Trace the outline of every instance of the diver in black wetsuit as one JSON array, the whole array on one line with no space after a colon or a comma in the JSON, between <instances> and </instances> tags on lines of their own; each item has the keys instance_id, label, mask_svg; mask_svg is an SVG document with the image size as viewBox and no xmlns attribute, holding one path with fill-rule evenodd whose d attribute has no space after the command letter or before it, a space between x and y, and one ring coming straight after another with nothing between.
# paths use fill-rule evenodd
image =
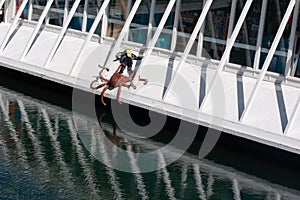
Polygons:
<instances>
[{"instance_id":1,"label":"diver in black wetsuit","mask_svg":"<svg viewBox=\"0 0 300 200\"><path fill-rule=\"evenodd\" d=\"M133 60L140 60L144 57L140 56L137 56L132 53L130 49L126 49L124 52L120 52L116 54L116 57L115 61L118 60L121 62L119 63L123 65L122 66L119 72L121 75L126 67L127 65L127 70L129 75L131 75L133 72L132 68Z\"/></svg>"}]
</instances>

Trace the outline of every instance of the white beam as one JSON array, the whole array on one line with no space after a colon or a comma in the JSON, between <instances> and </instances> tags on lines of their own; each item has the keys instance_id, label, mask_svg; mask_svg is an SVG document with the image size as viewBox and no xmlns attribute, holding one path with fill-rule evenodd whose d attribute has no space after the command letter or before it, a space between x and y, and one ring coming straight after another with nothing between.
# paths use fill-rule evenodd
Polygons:
<instances>
[{"instance_id":1,"label":"white beam","mask_svg":"<svg viewBox=\"0 0 300 200\"><path fill-rule=\"evenodd\" d=\"M63 26L61 31L56 40L55 43L52 48L45 62L43 67L45 68L49 68L49 65L50 63L62 40L73 17L80 2L80 0L75 0L74 4L73 5L67 18L66 22Z\"/></svg>"},{"instance_id":2,"label":"white beam","mask_svg":"<svg viewBox=\"0 0 300 200\"><path fill-rule=\"evenodd\" d=\"M262 43L263 35L264 34L265 22L267 8L268 0L263 0L262 5L260 19L258 33L256 45L256 48L254 62L253 67L254 69L258 69L259 67L261 52L262 46L261 48Z\"/></svg>"},{"instance_id":3,"label":"white beam","mask_svg":"<svg viewBox=\"0 0 300 200\"><path fill-rule=\"evenodd\" d=\"M208 86L208 91L204 98L200 107L200 109L202 112L205 106L206 106L209 94L214 88L216 83L217 78L219 74L222 70L224 66L229 58L230 53L236 39L244 21L248 12L253 1L254 0L247 0L247 1L242 11L237 23L231 36L227 43L226 47L218 66L216 71L213 77L209 87Z\"/></svg>"},{"instance_id":4,"label":"white beam","mask_svg":"<svg viewBox=\"0 0 300 200\"><path fill-rule=\"evenodd\" d=\"M20 60L23 60L27 54L29 50L32 45L34 40L42 25L44 20L47 15L52 4L54 0L48 0L48 1L38 21L28 41L21 55Z\"/></svg>"},{"instance_id":5,"label":"white beam","mask_svg":"<svg viewBox=\"0 0 300 200\"><path fill-rule=\"evenodd\" d=\"M285 76L290 76L292 64L293 62L293 53L297 53L292 51L296 48L294 48L295 41L295 37L298 21L299 12L299 8L300 2L298 1L296 1L295 9L294 10L292 23L290 35L289 42L289 48L287 54L286 64L285 71Z\"/></svg>"},{"instance_id":6,"label":"white beam","mask_svg":"<svg viewBox=\"0 0 300 200\"><path fill-rule=\"evenodd\" d=\"M198 40L197 51L197 55L196 53L197 58L200 58L202 55L203 50L204 36L205 25L205 21L204 21L199 33ZM203 7L204 7L207 0L204 0L203 3Z\"/></svg>"},{"instance_id":7,"label":"white beam","mask_svg":"<svg viewBox=\"0 0 300 200\"><path fill-rule=\"evenodd\" d=\"M290 16L293 10L295 4L295 0L291 0L284 16L281 22L278 30L275 37L269 52L264 63L261 71L255 85L253 90L252 91L249 99L246 105L242 115L240 119L241 124L242 123L246 117L251 107L256 96L257 92L259 88L262 83L264 77L270 64L275 52L278 45L285 29L285 27Z\"/></svg>"},{"instance_id":8,"label":"white beam","mask_svg":"<svg viewBox=\"0 0 300 200\"><path fill-rule=\"evenodd\" d=\"M6 46L9 40L9 39L17 26L18 21L28 1L29 0L24 0L18 10L16 16L15 16L13 21L7 33L6 34L0 47L0 54L2 54L4 49Z\"/></svg>"},{"instance_id":9,"label":"white beam","mask_svg":"<svg viewBox=\"0 0 300 200\"><path fill-rule=\"evenodd\" d=\"M106 63L104 64L106 65L114 60L116 53L118 52L121 45L121 43L126 33L129 29L129 27L138 9L141 2L141 0L136 0L127 19L118 37L117 41L116 41L114 46Z\"/></svg>"},{"instance_id":10,"label":"white beam","mask_svg":"<svg viewBox=\"0 0 300 200\"><path fill-rule=\"evenodd\" d=\"M33 6L33 0L29 0L28 16L28 21L31 21L32 20Z\"/></svg>"},{"instance_id":11,"label":"white beam","mask_svg":"<svg viewBox=\"0 0 300 200\"><path fill-rule=\"evenodd\" d=\"M213 2L213 0L207 0L202 10L201 14L193 31L186 47L178 65L174 74L175 75L176 75L181 66L184 64L190 51L197 36L202 26L211 6ZM163 98L164 100L168 92L170 87L176 78L177 77L172 76L169 87L167 89Z\"/></svg>"},{"instance_id":12,"label":"white beam","mask_svg":"<svg viewBox=\"0 0 300 200\"><path fill-rule=\"evenodd\" d=\"M93 23L91 28L90 29L88 34L77 56L76 57L75 61L71 70L69 73L70 74L71 74L74 76L76 76L80 69L78 69L78 64L81 60L84 52L94 33L95 32L98 25L102 17L103 16L110 1L111 0L105 0L102 5Z\"/></svg>"},{"instance_id":13,"label":"white beam","mask_svg":"<svg viewBox=\"0 0 300 200\"><path fill-rule=\"evenodd\" d=\"M231 5L231 9L229 22L228 29L227 37L227 41L229 41L230 37L231 37L234 25L236 13L237 0L232 0Z\"/></svg>"}]
</instances>

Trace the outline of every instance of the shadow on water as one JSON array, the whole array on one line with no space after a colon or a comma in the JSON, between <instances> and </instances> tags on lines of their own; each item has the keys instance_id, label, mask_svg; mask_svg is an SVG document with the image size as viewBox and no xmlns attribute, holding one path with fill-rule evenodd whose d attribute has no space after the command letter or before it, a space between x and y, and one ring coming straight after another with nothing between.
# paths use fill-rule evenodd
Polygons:
<instances>
[{"instance_id":1,"label":"shadow on water","mask_svg":"<svg viewBox=\"0 0 300 200\"><path fill-rule=\"evenodd\" d=\"M300 186L299 182L300 176L299 170L300 166L300 156L247 140L224 133L222 133L221 137L212 152L205 158L210 162L224 165L224 168L233 168L240 171L266 180L280 185L300 190ZM0 68L0 85L13 90L67 109L71 111L72 88L60 85L56 83L13 71ZM168 117L163 129L157 134L151 138L152 141L166 144L172 140L176 133L180 123L180 120L174 118ZM105 123L109 124L114 128L111 134L115 137L118 129L109 109L111 101L106 99L108 106L102 107L100 103L98 96L95 100L95 106L98 117L105 115L102 119ZM145 126L150 122L149 111L138 107L130 106L130 112L133 119L138 125ZM196 157L201 146L208 128L199 126L199 130L195 139L188 151L192 157ZM57 154L57 160L65 159L61 155ZM49 132L50 137L54 140L56 136L52 136ZM64 139L73 140L69 136ZM66 145L63 149L68 148ZM147 174L144 176L152 176ZM51 123L56 123L51 121Z\"/></svg>"}]
</instances>

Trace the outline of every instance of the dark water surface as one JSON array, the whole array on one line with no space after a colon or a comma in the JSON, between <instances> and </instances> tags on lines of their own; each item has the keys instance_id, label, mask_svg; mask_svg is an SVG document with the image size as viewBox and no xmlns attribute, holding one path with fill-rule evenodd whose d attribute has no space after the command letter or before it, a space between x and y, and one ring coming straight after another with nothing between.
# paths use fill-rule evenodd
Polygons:
<instances>
[{"instance_id":1,"label":"dark water surface","mask_svg":"<svg viewBox=\"0 0 300 200\"><path fill-rule=\"evenodd\" d=\"M178 160L167 167L149 173L133 173L123 172L107 167L103 162L110 162L117 160L119 165L123 165L137 172L141 169L141 158L132 152L146 152L164 145L158 141L137 139L127 135L115 125L109 113L101 112L101 129L95 128L91 119L84 115L77 115L76 121L71 111L65 108L23 95L10 89L0 86L0 199L205 199L236 200L243 199L247 200L258 199L278 200L288 199L292 200L300 199L300 192L296 189L275 183L271 180L260 178L224 165L217 164L212 160L200 159L193 155L188 153ZM158 165L165 162L172 157L174 152L161 155L149 155L149 164ZM120 158L118 147L126 151L127 155ZM115 145L111 146L106 143L104 138L108 138ZM93 155L101 156L102 163ZM257 170L260 170L261 163L257 163ZM285 177L285 183L292 177ZM87 136L84 139L79 134ZM79 121L80 127L75 126Z\"/></svg>"}]
</instances>

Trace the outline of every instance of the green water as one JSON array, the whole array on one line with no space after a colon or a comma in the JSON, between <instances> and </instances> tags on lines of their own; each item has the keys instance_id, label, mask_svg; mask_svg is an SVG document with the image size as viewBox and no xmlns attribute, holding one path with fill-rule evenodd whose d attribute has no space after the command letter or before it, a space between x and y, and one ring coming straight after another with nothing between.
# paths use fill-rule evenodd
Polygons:
<instances>
[{"instance_id":1,"label":"green water","mask_svg":"<svg viewBox=\"0 0 300 200\"><path fill-rule=\"evenodd\" d=\"M88 138L81 138L71 111L66 109L19 93L0 86L0 199L214 199L218 200L243 199L247 200L258 199L300 199L300 192L267 180L245 173L224 165L215 164L213 160L199 159L194 155L186 154L178 160L164 168L149 173L128 173L109 168L95 157L96 154L107 160L118 158L117 146L128 152L128 156L122 158L118 163L137 169L141 168L141 158L135 155L131 156L131 152L146 152L162 144L158 141L135 139L125 134L116 126L108 113L102 113L102 130L92 129L90 120L87 116L79 115L81 124L80 129ZM166 154L162 157L148 158L154 166L172 156L171 152L170 155ZM108 146L102 138L108 138L115 146Z\"/></svg>"}]
</instances>

